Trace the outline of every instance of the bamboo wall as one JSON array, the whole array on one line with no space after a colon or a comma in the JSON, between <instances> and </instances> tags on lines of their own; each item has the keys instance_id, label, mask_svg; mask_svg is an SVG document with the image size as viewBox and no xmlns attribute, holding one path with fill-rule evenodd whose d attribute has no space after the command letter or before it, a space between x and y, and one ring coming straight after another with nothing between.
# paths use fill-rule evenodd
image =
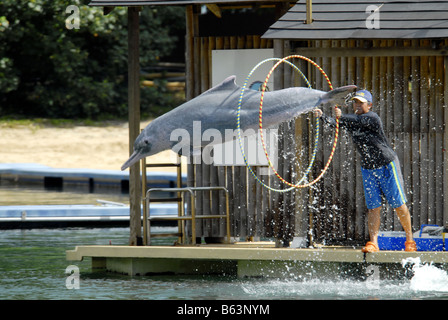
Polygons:
<instances>
[{"instance_id":1,"label":"bamboo wall","mask_svg":"<svg viewBox=\"0 0 448 320\"><path fill-rule=\"evenodd\" d=\"M408 205L411 211L413 227L416 231L423 224L446 225L447 181L446 143L447 135L445 124L447 116L444 97L447 93L446 57L437 52L430 56L418 56L418 49L431 48L431 42L427 40L402 41L398 40L348 41L317 41L308 43L310 47L319 48L321 52L331 53L331 48L383 48L381 53L373 53L367 58L362 52L340 57L328 55L313 58L328 74L334 87L350 84L354 84L371 91L374 98L372 110L379 114L383 122L386 135L399 157L407 191ZM331 239L348 239L359 240L367 237L366 212L364 200L359 161L355 148L348 135L342 132L331 168L314 190L307 214L311 214L315 239L319 241L327 241ZM386 205L383 210L381 230L403 230L395 213ZM326 161L333 137L332 130L325 130L323 137L324 149L319 152L318 158L322 163ZM311 69L308 74L313 81L313 87L329 90L320 72ZM306 53L306 50L296 49L297 53ZM405 48L398 54L396 48ZM352 111L343 107L343 113ZM389 49L391 56L386 55ZM442 45L448 44L446 39ZM314 130L308 126L308 131ZM332 112L326 109L327 114Z\"/></svg>"},{"instance_id":2,"label":"bamboo wall","mask_svg":"<svg viewBox=\"0 0 448 320\"><path fill-rule=\"evenodd\" d=\"M230 194L231 230L232 237L258 237L265 236L265 222L270 220L265 218L263 213L271 212L268 208L268 198L263 189L248 172L246 166L222 167L202 163L188 165L188 186L227 186ZM195 62L191 67L194 77L194 85L190 86L191 90L190 95L194 97L205 91L211 87L211 56L212 50L272 48L273 44L271 40L264 40L257 36L247 36L223 37L192 37L191 45L192 49L191 53ZM225 200L222 193L212 192L197 196L196 211L200 214L208 214L224 210ZM225 226L223 221L213 220L197 222L196 230L198 235L207 238L218 238L225 236Z\"/></svg>"},{"instance_id":3,"label":"bamboo wall","mask_svg":"<svg viewBox=\"0 0 448 320\"><path fill-rule=\"evenodd\" d=\"M324 55L312 57L328 74L334 87L350 84L355 84L372 92L374 99L373 111L377 112L383 120L385 132L396 151L401 162L414 229L418 229L422 223L443 225L446 221L448 189L447 166L447 135L444 123L448 116L444 109L444 96L448 93L446 68L447 58L440 54L425 56L408 53L418 48L431 48L431 43L422 40L406 41L385 40L363 41L348 40L344 41L313 41L307 43L308 48L316 48ZM290 242L294 236L312 236L311 242L330 243L335 241L362 242L368 237L366 214L359 162L355 148L348 134L341 133L332 164L323 178L311 188L301 189L286 193L271 192L257 183L245 167L218 167L202 164L188 166L188 186L226 186L230 192L231 230L232 237L273 237ZM187 98L193 98L211 87L211 51L217 49L274 48L276 56L281 57L294 53L299 54L317 52L301 48L290 48L291 42L263 40L258 36L224 37L195 37L192 25L187 54L189 81L187 78ZM313 147L314 131L314 120L312 115L304 115L298 119L281 125L279 143L279 162L278 171L286 180L294 182L299 180L309 161ZM334 131L330 128L321 128L320 146L310 179L314 179L321 171L327 160L333 143ZM224 197L218 194L208 193L197 198L196 208L198 213L207 214L224 210ZM197 222L197 235L207 238L219 238L225 236L225 229L222 221ZM296 85L304 85L297 76L285 66L276 73L276 89ZM320 73L302 61L294 61L301 69L305 70L315 89L330 90ZM402 230L398 220L389 207L385 206L382 217L381 230ZM328 54L332 48L347 49L338 52L350 52L352 48L366 47L382 48L381 54L344 54L338 57ZM275 188L287 188L275 176L265 177L263 181ZM397 54L396 47L410 47L401 54ZM383 52L390 50L390 57ZM350 111L343 107L343 113ZM328 114L332 110L323 110Z\"/></svg>"}]
</instances>

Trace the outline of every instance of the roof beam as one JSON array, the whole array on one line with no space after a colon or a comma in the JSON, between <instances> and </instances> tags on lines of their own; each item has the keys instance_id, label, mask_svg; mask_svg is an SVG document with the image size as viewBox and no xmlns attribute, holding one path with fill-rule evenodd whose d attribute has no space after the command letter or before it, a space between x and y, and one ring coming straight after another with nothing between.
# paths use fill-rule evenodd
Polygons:
<instances>
[{"instance_id":1,"label":"roof beam","mask_svg":"<svg viewBox=\"0 0 448 320\"><path fill-rule=\"evenodd\" d=\"M220 9L218 5L216 4L206 4L207 9L211 11L217 18L222 18L222 14Z\"/></svg>"},{"instance_id":2,"label":"roof beam","mask_svg":"<svg viewBox=\"0 0 448 320\"><path fill-rule=\"evenodd\" d=\"M367 57L365 56L374 57L388 57L397 56L402 57L406 56L410 57L415 56L448 56L448 47L444 47L439 49L425 48L414 48L411 50L405 47L392 47L394 48L386 47L375 48L296 48L296 53L310 57Z\"/></svg>"}]
</instances>

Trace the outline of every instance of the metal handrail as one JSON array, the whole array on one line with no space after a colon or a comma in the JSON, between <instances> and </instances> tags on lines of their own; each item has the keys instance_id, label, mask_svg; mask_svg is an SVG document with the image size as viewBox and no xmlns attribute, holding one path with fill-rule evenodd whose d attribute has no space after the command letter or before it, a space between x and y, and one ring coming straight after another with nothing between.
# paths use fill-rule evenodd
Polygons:
<instances>
[{"instance_id":1,"label":"metal handrail","mask_svg":"<svg viewBox=\"0 0 448 320\"><path fill-rule=\"evenodd\" d=\"M182 208L182 214L179 210L179 214L177 218L170 217L165 220L191 220L192 224L192 244L196 245L196 219L201 219L226 218L226 224L227 242L230 243L230 225L229 202L229 195L228 191L225 187L217 186L213 186L209 187L194 187L172 188L152 188L148 190L144 199L146 204L147 216L145 219L144 224L146 224L145 243L149 246L151 241L150 224L151 219L150 214L150 193L155 191L162 192L177 192L182 194L182 202L181 207L184 208L184 193L190 193L191 203L191 216L184 216L184 211ZM212 191L214 190L220 190L225 192L226 200L226 215L212 215L196 216L195 201L195 191ZM182 228L181 232L185 240L185 224L182 223ZM163 220L163 217L157 217L157 220Z\"/></svg>"}]
</instances>

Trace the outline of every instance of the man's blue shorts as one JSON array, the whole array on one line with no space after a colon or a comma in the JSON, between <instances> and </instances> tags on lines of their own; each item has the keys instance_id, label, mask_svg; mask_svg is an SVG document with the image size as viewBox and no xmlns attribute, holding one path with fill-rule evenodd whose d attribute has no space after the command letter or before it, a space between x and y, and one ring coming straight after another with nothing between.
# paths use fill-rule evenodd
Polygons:
<instances>
[{"instance_id":1,"label":"man's blue shorts","mask_svg":"<svg viewBox=\"0 0 448 320\"><path fill-rule=\"evenodd\" d=\"M381 195L383 194L392 208L397 208L406 203L406 196L404 190L404 186L403 179L398 159L397 159L387 165L377 169L366 169L362 168L362 174L365 198L368 209L373 209L382 205L382 199Z\"/></svg>"}]
</instances>

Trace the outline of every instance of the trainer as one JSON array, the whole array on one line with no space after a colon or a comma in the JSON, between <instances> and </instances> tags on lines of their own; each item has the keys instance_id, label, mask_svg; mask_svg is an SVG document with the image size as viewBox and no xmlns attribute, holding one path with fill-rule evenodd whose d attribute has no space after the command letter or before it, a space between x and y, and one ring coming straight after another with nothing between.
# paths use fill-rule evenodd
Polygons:
<instances>
[{"instance_id":1,"label":"trainer","mask_svg":"<svg viewBox=\"0 0 448 320\"><path fill-rule=\"evenodd\" d=\"M363 252L379 252L378 241L378 235L381 221L382 193L389 204L395 211L406 234L405 251L413 252L417 250L416 244L413 238L410 213L406 203L406 197L403 180L397 155L390 145L384 133L381 118L375 113L371 111L372 105L372 94L366 90L360 90L355 93L352 102L354 114L348 114L342 115L341 109L335 107L335 115L339 119L341 128L345 128L351 135L353 141L361 157L361 167L365 199L368 210L368 225L370 240L362 249ZM316 109L314 113L333 128L336 124L336 119L324 115L320 109Z\"/></svg>"}]
</instances>

